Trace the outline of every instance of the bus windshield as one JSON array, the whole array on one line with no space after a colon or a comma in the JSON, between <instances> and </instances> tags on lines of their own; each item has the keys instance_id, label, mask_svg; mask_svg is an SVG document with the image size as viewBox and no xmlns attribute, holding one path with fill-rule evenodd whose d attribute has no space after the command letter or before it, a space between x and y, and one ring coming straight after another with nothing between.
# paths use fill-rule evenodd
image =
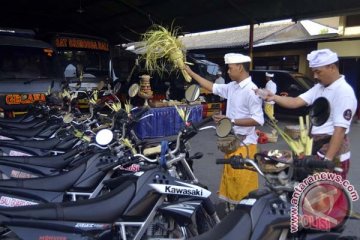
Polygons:
<instances>
[{"instance_id":1,"label":"bus windshield","mask_svg":"<svg viewBox=\"0 0 360 240\"><path fill-rule=\"evenodd\" d=\"M83 77L94 78L101 78L108 75L109 67L109 54L106 52L86 50L58 50L58 57L60 61L61 67L63 70L65 77L78 77L83 73Z\"/></svg>"},{"instance_id":2,"label":"bus windshield","mask_svg":"<svg viewBox=\"0 0 360 240\"><path fill-rule=\"evenodd\" d=\"M83 77L87 79L87 81L95 82L99 79L102 79L109 75L109 64L110 56L109 45L107 40L93 36L67 33L57 33L52 40L53 44L56 49L64 75L67 79Z\"/></svg>"},{"instance_id":3,"label":"bus windshield","mask_svg":"<svg viewBox=\"0 0 360 240\"><path fill-rule=\"evenodd\" d=\"M0 79L25 79L30 78L34 79L51 78L55 78L59 77L57 69L57 66L53 49L45 48L39 48L18 46L0 45Z\"/></svg>"}]
</instances>

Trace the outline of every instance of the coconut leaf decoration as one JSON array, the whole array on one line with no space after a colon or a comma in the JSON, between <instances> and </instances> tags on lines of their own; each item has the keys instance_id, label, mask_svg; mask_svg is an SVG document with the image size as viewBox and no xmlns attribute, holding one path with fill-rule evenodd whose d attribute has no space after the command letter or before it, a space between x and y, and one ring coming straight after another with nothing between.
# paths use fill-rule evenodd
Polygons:
<instances>
[{"instance_id":1,"label":"coconut leaf decoration","mask_svg":"<svg viewBox=\"0 0 360 240\"><path fill-rule=\"evenodd\" d=\"M171 62L171 67L170 71L180 70L186 81L190 82L191 78L184 69L185 67L186 56L185 53L185 48L183 44L180 39L176 37L177 33L177 29L169 30L159 25L154 25L148 31L143 34L143 38L142 40L145 44L146 53L142 56L145 61L145 67L149 72L155 71L161 74L162 72L167 71L165 67L167 62Z\"/></svg>"}]
</instances>

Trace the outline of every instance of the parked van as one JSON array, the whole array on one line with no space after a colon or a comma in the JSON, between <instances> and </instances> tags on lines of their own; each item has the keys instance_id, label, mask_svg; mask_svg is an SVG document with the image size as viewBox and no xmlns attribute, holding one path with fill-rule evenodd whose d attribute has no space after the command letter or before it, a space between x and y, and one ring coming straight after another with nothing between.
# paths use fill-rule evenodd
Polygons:
<instances>
[{"instance_id":1,"label":"parked van","mask_svg":"<svg viewBox=\"0 0 360 240\"><path fill-rule=\"evenodd\" d=\"M266 84L266 80L265 73L268 72L274 74L273 80L277 86L277 94L282 96L286 96L295 97L305 92L312 87L315 83L313 80L300 73L296 72L287 71L281 70L251 70L250 73L253 82L260 88L264 88ZM304 107L296 109L289 109L283 108L276 104L275 105L274 110L276 115L281 115L290 117L293 116L300 116L308 114L308 108Z\"/></svg>"},{"instance_id":2,"label":"parked van","mask_svg":"<svg viewBox=\"0 0 360 240\"><path fill-rule=\"evenodd\" d=\"M14 117L14 115L24 113L29 105L37 101L45 101L47 92L56 92L61 90L61 83L63 78L59 70L56 58L56 53L53 47L49 44L43 41L34 39L35 34L32 30L0 28L0 106L1 116Z\"/></svg>"}]
</instances>

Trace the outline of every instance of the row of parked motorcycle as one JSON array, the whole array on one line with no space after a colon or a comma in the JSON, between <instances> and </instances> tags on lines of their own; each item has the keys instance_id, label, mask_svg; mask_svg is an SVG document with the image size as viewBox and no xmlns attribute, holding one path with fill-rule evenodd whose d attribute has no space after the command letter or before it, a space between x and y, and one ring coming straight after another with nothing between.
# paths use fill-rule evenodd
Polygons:
<instances>
[{"instance_id":1,"label":"row of parked motorcycle","mask_svg":"<svg viewBox=\"0 0 360 240\"><path fill-rule=\"evenodd\" d=\"M147 114L148 108L120 108L117 101L99 104L93 93L85 93L89 96L90 108L89 113L81 113L71 105L74 92L67 94L69 103L62 106L53 106L48 103L38 103L33 105L26 115L12 119L0 119L0 239L52 239L56 240L73 239L210 239L338 239L342 232L343 226L327 232L302 228L296 233L290 233L290 200L295 184L301 181L296 170L307 171L309 175L316 169L334 169L334 165L328 162L320 162L311 158L300 161L295 158L287 162L277 171L266 172L261 167L263 163L276 165L279 160L260 153L253 160L240 156L216 161L220 164L230 164L235 168L246 168L257 172L266 179L266 187L253 192L237 206L235 210L220 221L210 196L212 194L205 185L199 182L191 166L193 160L202 158L202 153L190 154L189 140L202 130L215 131L221 137L231 133L232 125L228 119L224 119L216 127L211 125L208 118L199 123L184 122L183 127L176 136L160 139L140 140L136 135L135 127L138 122L151 115ZM189 87L185 95L189 103L197 99L200 91L196 85ZM129 92L129 96L134 96L138 87L134 86Z\"/></svg>"}]
</instances>

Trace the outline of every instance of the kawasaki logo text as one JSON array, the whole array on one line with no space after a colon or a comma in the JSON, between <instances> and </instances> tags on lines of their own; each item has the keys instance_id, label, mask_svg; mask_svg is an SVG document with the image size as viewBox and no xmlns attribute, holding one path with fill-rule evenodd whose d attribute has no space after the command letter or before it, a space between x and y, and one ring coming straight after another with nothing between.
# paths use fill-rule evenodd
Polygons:
<instances>
[{"instance_id":1,"label":"kawasaki logo text","mask_svg":"<svg viewBox=\"0 0 360 240\"><path fill-rule=\"evenodd\" d=\"M167 186L165 187L165 191L166 193L175 194L187 195L198 196L202 196L203 194L202 190L194 189L186 189L176 188L171 186Z\"/></svg>"}]
</instances>

